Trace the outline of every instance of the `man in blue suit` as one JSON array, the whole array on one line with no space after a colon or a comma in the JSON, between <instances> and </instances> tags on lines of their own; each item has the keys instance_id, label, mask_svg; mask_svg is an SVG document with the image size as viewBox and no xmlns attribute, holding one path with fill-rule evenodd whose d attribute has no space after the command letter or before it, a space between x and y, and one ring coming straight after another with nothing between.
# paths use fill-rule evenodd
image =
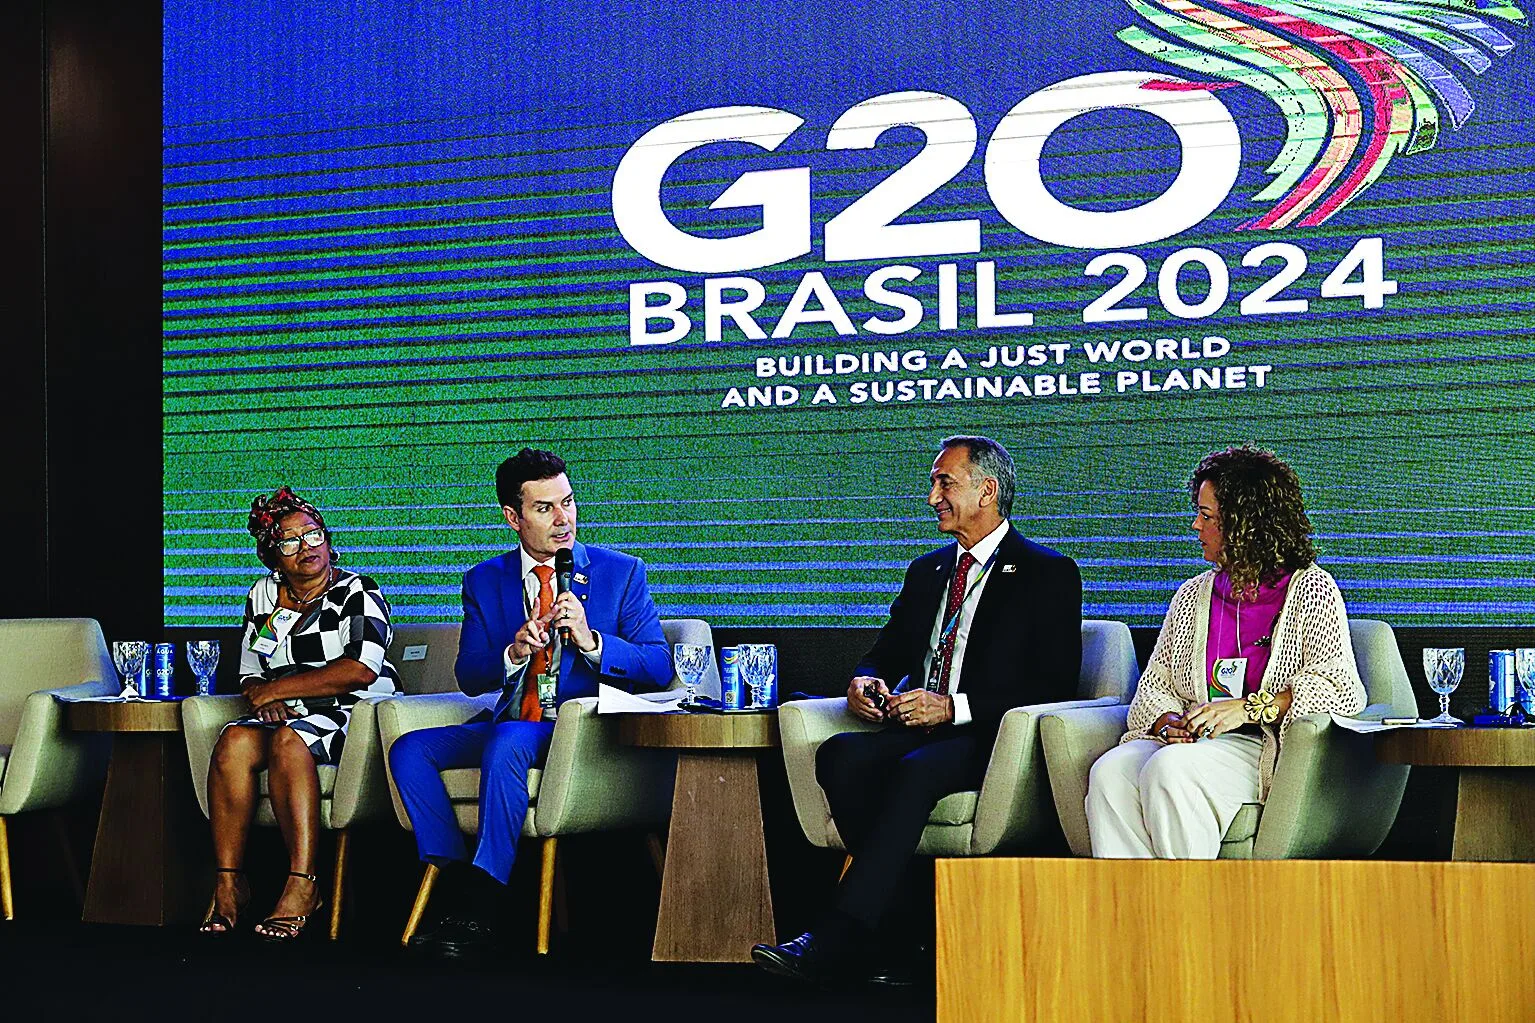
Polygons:
<instances>
[{"instance_id":1,"label":"man in blue suit","mask_svg":"<svg viewBox=\"0 0 1535 1023\"><path fill-rule=\"evenodd\" d=\"M412 944L449 958L479 953L494 940L482 910L508 881L529 803L527 773L546 756L560 701L596 694L599 680L628 689L665 687L672 675L670 650L649 592L643 563L633 556L576 542L577 505L564 461L550 452L525 448L498 466L495 484L504 519L519 537L516 549L476 565L465 575L462 594L464 617L455 672L460 689L474 696L500 691L494 706L462 725L419 730L402 735L390 749L390 767L413 828L421 858L444 869L437 887L460 908L417 935ZM472 852L459 829L440 772L463 767L480 767L479 833ZM556 553L569 547L574 563L569 590L556 594L553 581Z\"/></svg>"}]
</instances>

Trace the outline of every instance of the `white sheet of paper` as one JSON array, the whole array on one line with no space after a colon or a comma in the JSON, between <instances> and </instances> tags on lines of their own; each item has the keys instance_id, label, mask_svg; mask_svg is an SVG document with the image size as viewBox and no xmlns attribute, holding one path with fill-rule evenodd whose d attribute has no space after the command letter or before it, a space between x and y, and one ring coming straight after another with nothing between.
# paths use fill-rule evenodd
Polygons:
<instances>
[{"instance_id":1,"label":"white sheet of paper","mask_svg":"<svg viewBox=\"0 0 1535 1023\"><path fill-rule=\"evenodd\" d=\"M598 692L598 714L647 713L666 713L677 709L684 692L672 690L639 694L631 694L615 687L599 683Z\"/></svg>"},{"instance_id":2,"label":"white sheet of paper","mask_svg":"<svg viewBox=\"0 0 1535 1023\"><path fill-rule=\"evenodd\" d=\"M1334 724L1347 730L1358 733L1370 733L1407 728L1452 728L1458 726L1434 723L1428 720L1421 720L1412 724L1383 724L1378 721L1365 720L1347 717L1334 713L1330 715Z\"/></svg>"}]
</instances>

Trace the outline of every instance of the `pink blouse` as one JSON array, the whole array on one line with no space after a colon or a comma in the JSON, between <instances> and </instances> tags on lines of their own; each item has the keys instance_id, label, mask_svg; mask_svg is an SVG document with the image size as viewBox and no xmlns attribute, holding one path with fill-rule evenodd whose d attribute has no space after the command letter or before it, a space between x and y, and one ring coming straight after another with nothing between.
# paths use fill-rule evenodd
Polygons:
<instances>
[{"instance_id":1,"label":"pink blouse","mask_svg":"<svg viewBox=\"0 0 1535 1023\"><path fill-rule=\"evenodd\" d=\"M1257 691L1270 658L1273 630L1284 604L1291 573L1287 572L1272 585L1259 584L1256 599L1237 600L1232 592L1230 579L1225 572L1219 572L1213 580L1207 645L1206 680L1210 699L1230 698L1213 684L1215 664L1221 658L1248 657L1243 693L1230 696L1243 696Z\"/></svg>"}]
</instances>

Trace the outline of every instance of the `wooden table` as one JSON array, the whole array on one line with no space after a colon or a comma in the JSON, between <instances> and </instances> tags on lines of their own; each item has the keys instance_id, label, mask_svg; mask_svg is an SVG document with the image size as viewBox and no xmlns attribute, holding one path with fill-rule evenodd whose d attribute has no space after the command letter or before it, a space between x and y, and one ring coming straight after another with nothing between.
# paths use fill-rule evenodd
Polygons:
<instances>
[{"instance_id":1,"label":"wooden table","mask_svg":"<svg viewBox=\"0 0 1535 1023\"><path fill-rule=\"evenodd\" d=\"M1452 853L1452 860L1535 862L1535 728L1458 728L1454 729L1401 729L1377 734L1376 751L1380 762L1458 769L1459 773Z\"/></svg>"},{"instance_id":2,"label":"wooden table","mask_svg":"<svg viewBox=\"0 0 1535 1023\"><path fill-rule=\"evenodd\" d=\"M152 925L195 922L201 908L195 892L206 894L206 865L190 853L206 844L206 826L197 810L182 732L180 701L121 703L70 702L66 709L66 721L73 730L113 733L113 747L95 842L82 919L88 922Z\"/></svg>"},{"instance_id":3,"label":"wooden table","mask_svg":"<svg viewBox=\"0 0 1535 1023\"><path fill-rule=\"evenodd\" d=\"M654 961L699 962L749 962L752 944L777 941L769 883L757 765L760 752L780 746L776 712L732 714L699 714L681 713L626 716L619 725L619 740L634 746L679 749L659 909L652 955Z\"/></svg>"}]
</instances>

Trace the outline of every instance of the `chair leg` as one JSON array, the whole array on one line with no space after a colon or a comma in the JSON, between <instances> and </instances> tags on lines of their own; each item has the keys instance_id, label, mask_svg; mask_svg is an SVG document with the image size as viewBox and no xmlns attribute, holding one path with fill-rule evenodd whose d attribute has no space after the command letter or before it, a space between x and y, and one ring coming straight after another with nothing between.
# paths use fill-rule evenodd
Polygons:
<instances>
[{"instance_id":1,"label":"chair leg","mask_svg":"<svg viewBox=\"0 0 1535 1023\"><path fill-rule=\"evenodd\" d=\"M6 921L14 920L14 910L10 859L7 828L8 822L6 817L0 815L0 913Z\"/></svg>"},{"instance_id":2,"label":"chair leg","mask_svg":"<svg viewBox=\"0 0 1535 1023\"><path fill-rule=\"evenodd\" d=\"M569 929L567 896L566 885L567 873L563 859L563 852L556 859L556 866L554 878L554 924L556 932L562 937L568 933Z\"/></svg>"},{"instance_id":3,"label":"chair leg","mask_svg":"<svg viewBox=\"0 0 1535 1023\"><path fill-rule=\"evenodd\" d=\"M664 878L665 850L664 839L658 834L650 831L646 836L646 844L659 880Z\"/></svg>"},{"instance_id":4,"label":"chair leg","mask_svg":"<svg viewBox=\"0 0 1535 1023\"><path fill-rule=\"evenodd\" d=\"M349 846L349 830L343 829L336 833L336 847L329 929L329 940L336 941L340 933L343 900L345 896L347 880L346 875Z\"/></svg>"},{"instance_id":5,"label":"chair leg","mask_svg":"<svg viewBox=\"0 0 1535 1023\"><path fill-rule=\"evenodd\" d=\"M428 864L424 872L417 895L401 939L401 946L407 946L419 927L427 906L433 888L440 874L440 868L435 864Z\"/></svg>"},{"instance_id":6,"label":"chair leg","mask_svg":"<svg viewBox=\"0 0 1535 1023\"><path fill-rule=\"evenodd\" d=\"M550 928L553 898L557 847L557 837L544 838L541 853L541 877L538 914L536 951L541 955L547 954L550 946Z\"/></svg>"},{"instance_id":7,"label":"chair leg","mask_svg":"<svg viewBox=\"0 0 1535 1023\"><path fill-rule=\"evenodd\" d=\"M849 853L845 858L838 876L838 883L840 883L853 863L853 858Z\"/></svg>"},{"instance_id":8,"label":"chair leg","mask_svg":"<svg viewBox=\"0 0 1535 1023\"><path fill-rule=\"evenodd\" d=\"M77 906L83 907L85 898L85 886L69 833L66 809L56 809L49 814L76 902Z\"/></svg>"}]
</instances>

